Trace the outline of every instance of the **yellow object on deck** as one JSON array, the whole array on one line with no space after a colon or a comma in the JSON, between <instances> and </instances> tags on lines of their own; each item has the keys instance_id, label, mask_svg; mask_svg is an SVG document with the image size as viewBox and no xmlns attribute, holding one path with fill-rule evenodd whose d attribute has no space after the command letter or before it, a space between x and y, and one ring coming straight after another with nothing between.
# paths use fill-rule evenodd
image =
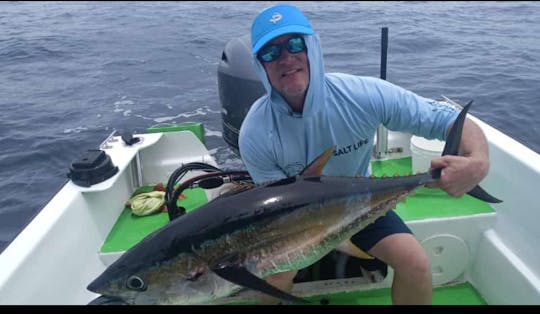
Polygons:
<instances>
[{"instance_id":1,"label":"yellow object on deck","mask_svg":"<svg viewBox=\"0 0 540 314\"><path fill-rule=\"evenodd\" d=\"M140 216L144 216L161 211L161 208L164 203L164 199L165 193L164 191L151 191L153 192L141 193L134 196L128 201L126 205L130 207L134 215Z\"/></svg>"}]
</instances>

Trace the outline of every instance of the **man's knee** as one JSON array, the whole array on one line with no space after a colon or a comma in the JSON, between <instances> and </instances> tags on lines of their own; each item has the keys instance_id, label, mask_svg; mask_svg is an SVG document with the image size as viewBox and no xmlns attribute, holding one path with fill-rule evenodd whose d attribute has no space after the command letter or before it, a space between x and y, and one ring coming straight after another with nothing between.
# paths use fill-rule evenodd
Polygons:
<instances>
[{"instance_id":1,"label":"man's knee","mask_svg":"<svg viewBox=\"0 0 540 314\"><path fill-rule=\"evenodd\" d=\"M382 260L393 268L397 272L404 274L410 274L410 276L418 276L422 277L431 275L429 258L421 245L412 234L401 233L399 234L394 234L386 237L377 243L370 251L370 253Z\"/></svg>"},{"instance_id":2,"label":"man's knee","mask_svg":"<svg viewBox=\"0 0 540 314\"><path fill-rule=\"evenodd\" d=\"M395 271L406 274L411 277L420 280L424 279L427 280L427 279L431 280L431 274L430 263L429 259L427 255L423 249L418 250L413 254L407 254L404 260L404 262L399 265L397 265Z\"/></svg>"},{"instance_id":3,"label":"man's knee","mask_svg":"<svg viewBox=\"0 0 540 314\"><path fill-rule=\"evenodd\" d=\"M431 281L431 273L429 257L427 255L424 249L418 241L415 238L414 241L407 241L408 248L398 251L401 256L395 257L395 265L393 265L395 272L408 277L414 281Z\"/></svg>"}]
</instances>

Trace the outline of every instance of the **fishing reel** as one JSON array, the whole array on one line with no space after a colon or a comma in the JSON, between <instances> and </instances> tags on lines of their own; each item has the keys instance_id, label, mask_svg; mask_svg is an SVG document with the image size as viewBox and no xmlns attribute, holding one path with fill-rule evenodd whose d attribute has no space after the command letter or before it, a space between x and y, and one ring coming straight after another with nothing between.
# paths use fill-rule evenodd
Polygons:
<instances>
[{"instance_id":1,"label":"fishing reel","mask_svg":"<svg viewBox=\"0 0 540 314\"><path fill-rule=\"evenodd\" d=\"M238 193L253 187L254 184L251 177L247 171L241 170L231 170L225 171L206 163L198 162L193 162L181 166L172 173L166 185L165 202L169 217L170 222L186 213L186 208L177 205L178 198L185 189L199 187L205 189L212 189L217 188L227 183L234 183L238 184L237 188L232 190L228 193ZM206 173L189 179L179 184L179 183L186 173L194 170L205 171ZM177 184L178 188L174 188Z\"/></svg>"}]
</instances>

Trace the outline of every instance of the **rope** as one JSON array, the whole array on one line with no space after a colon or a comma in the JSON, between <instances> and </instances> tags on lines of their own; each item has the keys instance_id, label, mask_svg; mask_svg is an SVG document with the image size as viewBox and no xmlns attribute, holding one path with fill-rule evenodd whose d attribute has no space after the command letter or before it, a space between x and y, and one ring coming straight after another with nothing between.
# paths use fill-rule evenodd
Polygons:
<instances>
[{"instance_id":1,"label":"rope","mask_svg":"<svg viewBox=\"0 0 540 314\"><path fill-rule=\"evenodd\" d=\"M139 216L144 216L152 214L161 211L162 207L165 202L165 191L151 191L153 192L141 193L134 196L128 201L126 205L131 208L133 214Z\"/></svg>"}]
</instances>

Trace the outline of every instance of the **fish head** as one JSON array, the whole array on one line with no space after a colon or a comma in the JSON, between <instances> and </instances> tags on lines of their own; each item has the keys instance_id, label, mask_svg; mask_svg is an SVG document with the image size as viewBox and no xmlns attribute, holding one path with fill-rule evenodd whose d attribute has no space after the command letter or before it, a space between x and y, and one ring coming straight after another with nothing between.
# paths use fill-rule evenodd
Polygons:
<instances>
[{"instance_id":1,"label":"fish head","mask_svg":"<svg viewBox=\"0 0 540 314\"><path fill-rule=\"evenodd\" d=\"M211 287L215 287L216 276L208 272L197 274L193 277L185 276L156 267L152 270L147 270L114 278L109 276L106 272L92 282L86 289L101 294L104 299L115 304L122 302L135 305L139 304L143 305L148 304L196 304L208 302L210 296L218 292L210 290Z\"/></svg>"},{"instance_id":2,"label":"fish head","mask_svg":"<svg viewBox=\"0 0 540 314\"><path fill-rule=\"evenodd\" d=\"M160 276L159 272L153 271L148 268L134 271L117 264L108 268L98 277L89 284L87 289L93 292L101 294L104 298L102 300L108 303L121 301L130 304L159 304L162 297L160 294L165 287L172 285L172 280L179 279L173 274L167 274L170 276Z\"/></svg>"},{"instance_id":3,"label":"fish head","mask_svg":"<svg viewBox=\"0 0 540 314\"><path fill-rule=\"evenodd\" d=\"M104 300L109 300L113 302L124 302L128 304L189 304L206 302L211 295L220 292L210 289L216 286L216 276L208 270L207 266L192 255L182 253L170 259L154 259L154 262L145 261L145 257L140 250L134 249L128 251L87 286L88 290L102 295ZM134 258L139 253L139 258Z\"/></svg>"}]
</instances>

